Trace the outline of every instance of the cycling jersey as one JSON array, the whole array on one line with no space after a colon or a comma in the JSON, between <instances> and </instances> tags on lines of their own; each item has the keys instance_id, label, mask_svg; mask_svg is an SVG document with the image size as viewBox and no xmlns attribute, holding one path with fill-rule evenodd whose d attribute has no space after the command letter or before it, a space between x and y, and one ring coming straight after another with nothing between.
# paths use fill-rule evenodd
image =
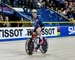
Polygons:
<instances>
[{"instance_id":1,"label":"cycling jersey","mask_svg":"<svg viewBox=\"0 0 75 60\"><path fill-rule=\"evenodd\" d=\"M37 17L36 21L34 23L34 32L36 32L36 29L39 27L43 28L42 27L44 26L43 21L41 17Z\"/></svg>"}]
</instances>

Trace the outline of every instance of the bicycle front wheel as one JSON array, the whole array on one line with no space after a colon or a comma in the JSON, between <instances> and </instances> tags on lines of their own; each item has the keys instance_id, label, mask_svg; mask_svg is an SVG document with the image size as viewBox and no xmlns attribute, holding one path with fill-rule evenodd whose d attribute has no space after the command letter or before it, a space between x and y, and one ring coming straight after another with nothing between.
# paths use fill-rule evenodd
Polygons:
<instances>
[{"instance_id":1,"label":"bicycle front wheel","mask_svg":"<svg viewBox=\"0 0 75 60\"><path fill-rule=\"evenodd\" d=\"M30 39L26 41L25 46L26 53L29 55L32 55L33 54L34 46L34 42Z\"/></svg>"}]
</instances>

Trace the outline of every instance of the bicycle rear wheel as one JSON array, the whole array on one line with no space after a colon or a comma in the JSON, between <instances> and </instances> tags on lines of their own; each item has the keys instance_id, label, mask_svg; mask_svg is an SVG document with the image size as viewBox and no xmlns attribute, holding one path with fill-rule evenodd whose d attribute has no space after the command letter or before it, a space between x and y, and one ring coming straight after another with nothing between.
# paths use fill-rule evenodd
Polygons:
<instances>
[{"instance_id":1,"label":"bicycle rear wheel","mask_svg":"<svg viewBox=\"0 0 75 60\"><path fill-rule=\"evenodd\" d=\"M44 42L41 46L41 51L42 53L46 53L48 48L48 44L46 39L44 38L43 37Z\"/></svg>"}]
</instances>

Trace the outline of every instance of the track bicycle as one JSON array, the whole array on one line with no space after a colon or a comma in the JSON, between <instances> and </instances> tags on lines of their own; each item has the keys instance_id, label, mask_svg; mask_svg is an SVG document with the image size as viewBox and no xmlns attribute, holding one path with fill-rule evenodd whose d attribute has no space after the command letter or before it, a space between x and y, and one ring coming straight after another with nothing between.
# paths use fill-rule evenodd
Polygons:
<instances>
[{"instance_id":1,"label":"track bicycle","mask_svg":"<svg viewBox=\"0 0 75 60\"><path fill-rule=\"evenodd\" d=\"M30 37L27 41L26 39L25 48L26 52L28 55L32 55L34 51L35 46L39 45L38 44L38 42L40 42L40 39L39 37L36 37L33 41ZM44 36L43 38L43 42L44 40L43 44L42 44L38 46L40 48L38 48L41 52L41 53L45 54L47 52L48 48L48 43L46 38ZM38 40L39 40L39 41L38 41Z\"/></svg>"}]
</instances>

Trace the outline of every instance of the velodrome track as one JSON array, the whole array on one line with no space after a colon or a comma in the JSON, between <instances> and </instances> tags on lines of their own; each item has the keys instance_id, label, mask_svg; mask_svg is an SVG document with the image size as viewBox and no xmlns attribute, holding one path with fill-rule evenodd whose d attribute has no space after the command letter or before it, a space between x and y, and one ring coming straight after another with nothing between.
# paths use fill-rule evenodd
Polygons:
<instances>
[{"instance_id":1,"label":"velodrome track","mask_svg":"<svg viewBox=\"0 0 75 60\"><path fill-rule=\"evenodd\" d=\"M0 60L75 60L75 36L71 36L69 37L65 37L53 38L49 38L48 41L48 48L49 46L48 51L47 53L43 55L43 54L39 52L37 53L35 53L31 56L27 55L25 51L25 47L24 49L25 45L24 47L25 43L25 40L17 41L4 42L0 42Z\"/></svg>"}]
</instances>

